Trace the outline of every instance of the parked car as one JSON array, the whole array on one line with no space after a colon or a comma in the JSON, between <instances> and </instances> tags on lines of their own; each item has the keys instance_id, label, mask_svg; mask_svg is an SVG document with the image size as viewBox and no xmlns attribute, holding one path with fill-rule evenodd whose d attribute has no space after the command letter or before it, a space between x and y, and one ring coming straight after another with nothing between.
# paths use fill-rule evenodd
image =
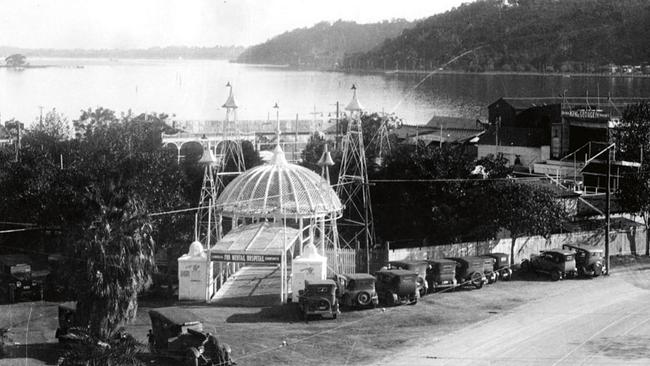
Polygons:
<instances>
[{"instance_id":1,"label":"parked car","mask_svg":"<svg viewBox=\"0 0 650 366\"><path fill-rule=\"evenodd\" d=\"M553 249L549 250L540 251L540 254L531 254L530 259L526 259L522 261L521 267L523 271L531 271L540 274L549 275L552 281L557 281L569 277L573 277L577 275L575 256L575 252L563 249Z\"/></svg>"},{"instance_id":2,"label":"parked car","mask_svg":"<svg viewBox=\"0 0 650 366\"><path fill-rule=\"evenodd\" d=\"M375 286L376 279L372 275L365 273L357 273L353 274L339 274L334 276L334 280L338 286L338 294L339 302L341 307L358 308L375 307L378 303L378 298Z\"/></svg>"},{"instance_id":3,"label":"parked car","mask_svg":"<svg viewBox=\"0 0 650 366\"><path fill-rule=\"evenodd\" d=\"M64 302L58 306L58 319L59 327L56 329L55 336L60 343L65 343L81 341L87 332L81 331L74 327L74 323L76 311L76 302Z\"/></svg>"},{"instance_id":4,"label":"parked car","mask_svg":"<svg viewBox=\"0 0 650 366\"><path fill-rule=\"evenodd\" d=\"M586 276L597 277L603 274L607 274L608 270L604 258L604 248L602 248L586 244L565 244L562 248L567 250L571 250L575 251L575 258L578 276Z\"/></svg>"},{"instance_id":5,"label":"parked car","mask_svg":"<svg viewBox=\"0 0 650 366\"><path fill-rule=\"evenodd\" d=\"M337 283L332 280L320 280L314 281L310 280L306 280L304 289L299 291L299 297L298 301L299 315L306 320L312 315L326 315L330 316L336 320L339 310L339 306L338 299L336 295L337 289Z\"/></svg>"},{"instance_id":6,"label":"parked car","mask_svg":"<svg viewBox=\"0 0 650 366\"><path fill-rule=\"evenodd\" d=\"M434 291L445 288L453 288L457 286L456 273L457 262L449 259L436 259L427 261L430 266L428 270L426 280L427 278L428 287L430 291Z\"/></svg>"},{"instance_id":7,"label":"parked car","mask_svg":"<svg viewBox=\"0 0 650 366\"><path fill-rule=\"evenodd\" d=\"M494 271L497 275L497 278L503 280L507 281L511 279L513 271L510 267L509 262L509 258L508 254L502 253L489 253L482 256L484 257L486 256L494 259Z\"/></svg>"},{"instance_id":8,"label":"parked car","mask_svg":"<svg viewBox=\"0 0 650 366\"><path fill-rule=\"evenodd\" d=\"M498 277L497 274L494 269L495 265L495 259L491 257L487 256L478 256L483 259L483 270L487 280L487 284L492 284L496 282Z\"/></svg>"},{"instance_id":9,"label":"parked car","mask_svg":"<svg viewBox=\"0 0 650 366\"><path fill-rule=\"evenodd\" d=\"M184 361L185 365L199 366L234 365L231 355L231 348L226 344L220 344L215 335L203 331L203 325L195 315L188 311L177 308L157 308L149 311L152 327L148 335L150 353L179 361Z\"/></svg>"},{"instance_id":10,"label":"parked car","mask_svg":"<svg viewBox=\"0 0 650 366\"><path fill-rule=\"evenodd\" d=\"M388 263L388 268L400 269L405 270L416 272L418 274L417 281L417 286L420 296L425 296L428 292L428 284L426 279L427 273L429 269L429 265L428 261L424 260L415 260L411 261L392 261Z\"/></svg>"},{"instance_id":11,"label":"parked car","mask_svg":"<svg viewBox=\"0 0 650 366\"><path fill-rule=\"evenodd\" d=\"M478 289L482 288L487 282L487 279L484 273L484 259L479 257L468 256L466 257L459 257L447 258L455 261L459 264L456 269L456 278L459 286L466 286L471 285Z\"/></svg>"},{"instance_id":12,"label":"parked car","mask_svg":"<svg viewBox=\"0 0 650 366\"><path fill-rule=\"evenodd\" d=\"M416 272L397 269L382 269L374 274L377 280L376 287L380 302L389 305L412 304L416 304L419 298L419 292L417 284L418 275Z\"/></svg>"},{"instance_id":13,"label":"parked car","mask_svg":"<svg viewBox=\"0 0 650 366\"><path fill-rule=\"evenodd\" d=\"M31 300L43 300L43 289L42 282L37 280L32 277L32 261L28 256L20 254L12 254L10 255L0 255L0 288L5 293L7 300L11 303L27 298Z\"/></svg>"}]
</instances>

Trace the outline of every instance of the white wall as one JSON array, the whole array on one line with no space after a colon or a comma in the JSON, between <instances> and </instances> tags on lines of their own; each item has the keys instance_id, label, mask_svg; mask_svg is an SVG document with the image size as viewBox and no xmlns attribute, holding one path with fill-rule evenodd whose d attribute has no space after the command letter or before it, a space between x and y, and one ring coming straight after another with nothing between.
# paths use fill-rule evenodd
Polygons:
<instances>
[{"instance_id":1,"label":"white wall","mask_svg":"<svg viewBox=\"0 0 650 366\"><path fill-rule=\"evenodd\" d=\"M427 247L389 250L388 261L411 259L430 259L456 256L477 255L494 252L510 254L511 238L505 238L486 242L479 242L461 243ZM524 237L516 239L515 254L515 265L525 258L529 258L531 253L537 253L542 250L560 247L564 244L583 243L604 247L605 239L604 230L593 231L555 234L547 238L540 236ZM636 226L624 231L610 231L610 255L645 254L646 230L640 226Z\"/></svg>"}]
</instances>

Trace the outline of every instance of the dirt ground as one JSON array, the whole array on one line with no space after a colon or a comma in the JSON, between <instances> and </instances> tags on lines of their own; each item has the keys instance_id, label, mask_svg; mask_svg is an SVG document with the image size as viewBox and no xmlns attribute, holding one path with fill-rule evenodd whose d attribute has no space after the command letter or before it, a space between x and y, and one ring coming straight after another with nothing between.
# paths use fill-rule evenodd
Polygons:
<instances>
[{"instance_id":1,"label":"dirt ground","mask_svg":"<svg viewBox=\"0 0 650 366\"><path fill-rule=\"evenodd\" d=\"M337 365L377 363L401 352L418 352L430 346L431 341L469 326L491 321L524 305L543 298L570 293L583 286L584 281L606 285L610 278L598 278L591 280L567 280L556 283L542 277L529 276L487 286L479 290L463 289L452 292L430 294L420 299L417 305L344 312L336 319L312 319L307 323L298 319L295 304L264 306L256 306L252 303L245 307L183 303L170 300L142 299L136 320L126 329L145 344L150 325L147 309L164 306L177 306L190 310L203 320L205 329L216 333L220 340L232 346L234 360L240 365L299 365ZM0 361L0 365L36 365L55 364L58 350L54 333L57 326L57 303L32 302L0 305L0 328L9 328L6 350L8 355ZM613 271L650 269L650 258L630 259L612 258Z\"/></svg>"}]
</instances>

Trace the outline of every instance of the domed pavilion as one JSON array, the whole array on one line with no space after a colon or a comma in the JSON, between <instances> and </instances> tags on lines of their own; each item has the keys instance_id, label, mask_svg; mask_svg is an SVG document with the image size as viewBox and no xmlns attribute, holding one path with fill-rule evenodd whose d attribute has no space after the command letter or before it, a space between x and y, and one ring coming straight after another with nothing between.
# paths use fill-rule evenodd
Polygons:
<instances>
[{"instance_id":1,"label":"domed pavilion","mask_svg":"<svg viewBox=\"0 0 650 366\"><path fill-rule=\"evenodd\" d=\"M211 260L219 263L219 273L226 271L235 263L237 268L243 264L260 263L279 265L281 269L281 301L286 302L289 289L287 269L294 257L301 254L304 246L314 245L322 256L326 255L325 250L329 247L337 248L338 242L336 222L342 211L342 205L335 191L325 179L310 169L288 162L282 149L278 143L269 162L246 171L234 179L219 196L216 202L217 224L230 227L229 231L208 250ZM279 141L279 121L276 132ZM225 262L228 269L222 268Z\"/></svg>"}]
</instances>

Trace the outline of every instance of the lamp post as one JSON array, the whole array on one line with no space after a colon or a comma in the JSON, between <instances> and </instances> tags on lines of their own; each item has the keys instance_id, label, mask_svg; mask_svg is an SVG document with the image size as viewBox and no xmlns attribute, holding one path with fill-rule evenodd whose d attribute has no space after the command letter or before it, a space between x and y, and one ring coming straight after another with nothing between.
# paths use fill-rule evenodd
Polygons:
<instances>
[{"instance_id":1,"label":"lamp post","mask_svg":"<svg viewBox=\"0 0 650 366\"><path fill-rule=\"evenodd\" d=\"M606 186L607 188L606 193L605 214L606 212L605 225L605 265L607 270L605 274L609 274L610 268L610 240L609 236L610 230L610 186L611 164L611 149L610 149L613 145L608 146L607 165L607 172L606 176L607 182Z\"/></svg>"}]
</instances>

